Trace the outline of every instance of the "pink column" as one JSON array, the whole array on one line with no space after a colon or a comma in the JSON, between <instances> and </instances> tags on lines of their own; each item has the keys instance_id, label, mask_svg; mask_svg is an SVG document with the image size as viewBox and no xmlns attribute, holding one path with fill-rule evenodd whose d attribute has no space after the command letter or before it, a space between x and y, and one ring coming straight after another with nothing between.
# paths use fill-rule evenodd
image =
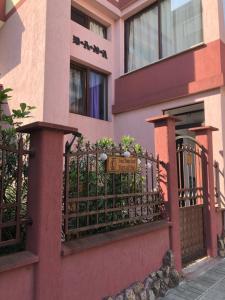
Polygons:
<instances>
[{"instance_id":1,"label":"pink column","mask_svg":"<svg viewBox=\"0 0 225 300\"><path fill-rule=\"evenodd\" d=\"M170 233L171 248L174 254L175 258L175 264L178 271L182 270L181 269L181 255L180 232L179 210L178 191L177 164L176 157L175 127L175 123L177 119L171 116L165 115L157 117L148 119L146 121L154 124L155 153L160 156L159 157L167 166L167 173L165 168L161 168L161 177L167 179L166 183L162 180L161 186L164 194L164 198L166 202L169 215L172 226Z\"/></svg>"},{"instance_id":2,"label":"pink column","mask_svg":"<svg viewBox=\"0 0 225 300\"><path fill-rule=\"evenodd\" d=\"M1 0L0 3L0 21L5 21L5 10L6 0Z\"/></svg>"},{"instance_id":3,"label":"pink column","mask_svg":"<svg viewBox=\"0 0 225 300\"><path fill-rule=\"evenodd\" d=\"M38 255L40 261L35 265L34 278L34 290L35 300L47 300L51 299L58 300L62 300L62 281L61 258L61 239L62 217L62 189L63 167L63 153L64 135L76 131L75 129L68 127L50 124L43 122L37 122L20 127L20 132L30 133L31 141L31 150L34 150L34 155L31 156L29 162L29 182L28 205L28 212L33 222L32 226L28 227L27 244L27 249Z\"/></svg>"},{"instance_id":4,"label":"pink column","mask_svg":"<svg viewBox=\"0 0 225 300\"><path fill-rule=\"evenodd\" d=\"M209 126L206 127L202 127L196 128L191 129L191 131L195 132L197 142L203 146L205 150L205 156L207 163L205 172L204 176L205 180L204 181L204 185L205 199L206 203L204 216L205 220L206 237L207 249L207 254L213 257L217 256L217 217L215 205L215 195L214 178L213 155L213 151L212 132L219 129Z\"/></svg>"}]
</instances>

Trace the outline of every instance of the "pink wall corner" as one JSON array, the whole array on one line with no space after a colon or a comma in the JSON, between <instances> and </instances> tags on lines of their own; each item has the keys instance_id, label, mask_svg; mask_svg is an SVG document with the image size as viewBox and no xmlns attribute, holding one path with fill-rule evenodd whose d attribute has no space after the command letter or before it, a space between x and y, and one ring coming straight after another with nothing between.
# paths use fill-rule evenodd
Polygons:
<instances>
[{"instance_id":1,"label":"pink wall corner","mask_svg":"<svg viewBox=\"0 0 225 300\"><path fill-rule=\"evenodd\" d=\"M93 32L78 24L72 21L71 22L71 34L70 38L71 50L71 57L76 60L85 63L98 69L106 72L111 73L113 68L113 47L112 42L99 36ZM102 50L106 50L108 58L106 59L100 55L86 49L81 45L77 45L73 43L73 35L78 36L81 41L88 41L89 44L98 46Z\"/></svg>"},{"instance_id":2,"label":"pink wall corner","mask_svg":"<svg viewBox=\"0 0 225 300\"><path fill-rule=\"evenodd\" d=\"M75 114L70 113L69 116L69 126L76 128L78 128L78 131L83 135L85 139L90 141L90 142L94 143L98 140L104 137L114 138L113 123L110 121L99 120L97 119Z\"/></svg>"},{"instance_id":3,"label":"pink wall corner","mask_svg":"<svg viewBox=\"0 0 225 300\"><path fill-rule=\"evenodd\" d=\"M29 1L25 1L18 9L6 22L0 31L0 57L1 83L3 83L5 88L9 87L13 89L12 98L9 105L9 109L16 106L21 102L25 102L37 108L33 112L34 118L31 120L43 120L43 106L44 84L44 73L45 39L46 1L39 1L31 0ZM28 118L26 122L30 121Z\"/></svg>"},{"instance_id":4,"label":"pink wall corner","mask_svg":"<svg viewBox=\"0 0 225 300\"><path fill-rule=\"evenodd\" d=\"M85 251L79 254L67 256L63 260L63 292L64 290L63 300L72 300L76 299L89 300L98 300L108 295L114 295L130 285L132 283L138 280L143 280L150 272L155 271L161 266L163 256L169 248L169 237L168 228L164 228L141 236L116 242L106 246Z\"/></svg>"},{"instance_id":5,"label":"pink wall corner","mask_svg":"<svg viewBox=\"0 0 225 300\"><path fill-rule=\"evenodd\" d=\"M47 19L46 24L46 39L45 58L44 83L45 87L44 92L44 121L64 125L68 125L69 99L69 77L70 55L70 13L71 1L69 0L62 1L58 0L47 0L47 10L46 15Z\"/></svg>"},{"instance_id":6,"label":"pink wall corner","mask_svg":"<svg viewBox=\"0 0 225 300\"><path fill-rule=\"evenodd\" d=\"M202 3L203 23L203 32L204 42L207 43L211 42L220 38L219 18L219 4L220 0L219 1L211 0L203 0Z\"/></svg>"},{"instance_id":7,"label":"pink wall corner","mask_svg":"<svg viewBox=\"0 0 225 300\"><path fill-rule=\"evenodd\" d=\"M110 121L112 120L111 113L111 104L114 98L114 74L113 59L114 21L99 9L99 16L108 24L110 24L110 30L109 39L102 38L89 30L70 20L70 13L71 1L66 1L62 2L58 0L60 4L56 5L55 1L48 1L47 17L47 31L46 52L45 83L44 108L44 120L46 121L78 127L79 131L92 140L99 137L102 133L105 136L111 136L113 135L111 122L104 123L95 119L91 120L87 117L83 117L78 115L69 114L69 78L70 60L73 60L80 64L88 66L105 73L109 75L108 80L109 84L108 93L109 111ZM98 46L101 49L107 51L108 59L103 58L102 56L87 50L81 45L75 45L73 42L73 35L77 36L83 41L87 40L89 44ZM97 12L96 7L89 3L80 0L76 4L82 5L83 9L89 10L91 15Z\"/></svg>"},{"instance_id":8,"label":"pink wall corner","mask_svg":"<svg viewBox=\"0 0 225 300\"><path fill-rule=\"evenodd\" d=\"M29 266L21 268L1 273L0 276L0 299L3 300L13 300L18 299L25 300L29 300L33 299L33 266Z\"/></svg>"}]
</instances>

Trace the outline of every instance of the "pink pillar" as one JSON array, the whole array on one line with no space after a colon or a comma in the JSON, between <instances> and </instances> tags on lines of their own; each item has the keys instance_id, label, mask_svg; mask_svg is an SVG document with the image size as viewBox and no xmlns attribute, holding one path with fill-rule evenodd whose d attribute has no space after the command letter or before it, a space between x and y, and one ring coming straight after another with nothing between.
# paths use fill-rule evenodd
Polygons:
<instances>
[{"instance_id":1,"label":"pink pillar","mask_svg":"<svg viewBox=\"0 0 225 300\"><path fill-rule=\"evenodd\" d=\"M5 21L5 10L6 0L1 0L0 3L0 21Z\"/></svg>"},{"instance_id":2,"label":"pink pillar","mask_svg":"<svg viewBox=\"0 0 225 300\"><path fill-rule=\"evenodd\" d=\"M47 300L51 299L58 300L62 300L62 281L61 258L61 239L62 217L62 190L63 168L63 155L64 135L76 131L76 130L69 127L55 125L43 122L36 122L24 126L20 128L20 132L30 133L31 143L31 150L34 150L34 155L31 155L29 162L29 182L28 205L28 212L33 222L32 226L28 226L27 245L27 249L38 255L40 261L35 265L34 278L34 300Z\"/></svg>"},{"instance_id":3,"label":"pink pillar","mask_svg":"<svg viewBox=\"0 0 225 300\"><path fill-rule=\"evenodd\" d=\"M155 152L159 157L167 166L167 173L165 168L161 168L161 177L167 179L166 183L162 180L161 186L164 194L164 198L167 203L166 204L172 225L170 233L171 248L174 254L175 258L175 264L178 271L182 270L181 269L181 255L180 232L179 207L178 192L177 166L176 155L175 128L175 123L177 119L171 116L165 115L157 117L148 119L146 121L154 124Z\"/></svg>"},{"instance_id":4,"label":"pink pillar","mask_svg":"<svg viewBox=\"0 0 225 300\"><path fill-rule=\"evenodd\" d=\"M205 150L205 158L207 162L204 177L205 178L204 183L205 199L206 203L204 215L205 221L206 242L207 244L207 254L213 257L217 256L217 215L215 205L215 195L214 178L213 155L213 151L212 132L219 129L209 126L206 127L202 127L196 128L191 129L191 131L195 132L197 142L203 146Z\"/></svg>"}]
</instances>

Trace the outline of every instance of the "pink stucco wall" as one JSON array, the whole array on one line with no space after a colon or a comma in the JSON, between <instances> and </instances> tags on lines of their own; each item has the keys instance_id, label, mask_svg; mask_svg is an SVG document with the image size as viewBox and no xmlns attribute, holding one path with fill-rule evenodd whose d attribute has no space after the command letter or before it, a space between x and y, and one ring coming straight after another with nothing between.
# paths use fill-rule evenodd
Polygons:
<instances>
[{"instance_id":1,"label":"pink stucco wall","mask_svg":"<svg viewBox=\"0 0 225 300\"><path fill-rule=\"evenodd\" d=\"M221 173L220 174L220 190L221 192L219 201L224 208L225 203L224 184L224 178L223 174L224 170L224 165L225 129L225 121L223 117L225 110L224 100L225 96L224 89L218 89L216 90L207 92L182 98L172 101L164 102L166 103L151 106L141 109L116 115L114 124L115 128L115 139L118 141L122 135L130 135L136 138L137 142L150 151L154 152L154 133L152 125L145 122L145 119L162 114L164 110L192 104L199 102L204 102L205 116L205 124L216 127L220 130L213 133L213 142L214 158L219 164Z\"/></svg>"},{"instance_id":2,"label":"pink stucco wall","mask_svg":"<svg viewBox=\"0 0 225 300\"><path fill-rule=\"evenodd\" d=\"M25 1L13 15L8 19L0 30L0 81L6 87L10 87L13 89L12 100L9 105L10 109L17 106L21 102L25 102L36 107L33 120L43 119L43 107L44 85L45 53L45 38L46 16L46 0L40 1L31 0L29 1ZM25 121L29 122L29 119Z\"/></svg>"},{"instance_id":3,"label":"pink stucco wall","mask_svg":"<svg viewBox=\"0 0 225 300\"><path fill-rule=\"evenodd\" d=\"M164 255L169 248L169 232L167 227L150 233L112 243L106 246L95 248L73 255L66 256L63 260L63 300L72 300L76 299L89 300L98 300L108 295L114 295L137 280L142 280L151 272L157 270L160 266Z\"/></svg>"},{"instance_id":4,"label":"pink stucco wall","mask_svg":"<svg viewBox=\"0 0 225 300\"><path fill-rule=\"evenodd\" d=\"M67 125L77 128L86 138L94 142L104 136L113 137L113 126L111 112L111 105L113 101L114 87L114 75L113 57L114 53L113 45L114 33L113 20L99 10L97 11L95 7L84 1L78 1L75 3L84 9L89 9L92 15L96 15L98 11L98 16L105 24L110 25L110 29L108 33L109 39L104 39L87 29L74 22L70 21L70 13L71 1L62 1L58 0L57 6L55 1L48 1L47 12L48 17L47 22L46 58L45 77L44 111L43 116L44 121ZM108 74L108 96L109 122L99 120L75 114L69 113L69 72L71 59L83 65L88 66ZM108 60L94 53L72 43L73 39L73 35L79 36L81 40L85 40L92 44L94 44L107 51ZM57 25L55 21L57 18Z\"/></svg>"},{"instance_id":5,"label":"pink stucco wall","mask_svg":"<svg viewBox=\"0 0 225 300\"><path fill-rule=\"evenodd\" d=\"M0 273L0 299L3 300L13 300L17 299L26 300L32 300L33 298L33 284L34 286L33 277L33 265L9 271Z\"/></svg>"},{"instance_id":6,"label":"pink stucco wall","mask_svg":"<svg viewBox=\"0 0 225 300\"><path fill-rule=\"evenodd\" d=\"M131 5L122 5L123 10L120 10L107 1L88 1L82 0L72 1L72 3L109 27L109 36L108 40L103 39L80 25L70 21L70 11L71 1L50 0L46 1L27 0L22 2L18 9L7 21L0 31L0 58L1 82L6 86L14 88L13 99L10 109L23 100L37 109L33 112L34 118L26 121L42 120L76 127L92 141L103 136L114 136L114 118L111 114L111 107L115 100L115 91L114 80L124 73L124 19L153 2L150 0L130 1ZM110 122L104 122L76 115L69 113L69 71L70 59L104 72L109 75L109 106ZM203 0L204 43L218 40L220 36L218 17L219 3L214 0ZM72 44L72 34L76 34L86 40L107 50L109 59L107 60L78 46ZM122 0L122 4L127 3Z\"/></svg>"}]
</instances>

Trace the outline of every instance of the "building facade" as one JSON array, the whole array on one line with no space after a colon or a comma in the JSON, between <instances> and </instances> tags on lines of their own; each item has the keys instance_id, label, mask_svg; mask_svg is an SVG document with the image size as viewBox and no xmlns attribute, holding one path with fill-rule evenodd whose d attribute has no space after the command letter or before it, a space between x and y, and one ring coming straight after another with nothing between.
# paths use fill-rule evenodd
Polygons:
<instances>
[{"instance_id":1,"label":"building facade","mask_svg":"<svg viewBox=\"0 0 225 300\"><path fill-rule=\"evenodd\" d=\"M183 120L177 125L181 133L186 133L188 128L204 124L219 127L219 132L215 134L215 159L223 166L223 147L225 136L223 127L224 95L224 48L225 34L223 1L185 1L76 1L59 3L48 1L38 3L9 0L2 4L0 40L1 50L0 59L1 81L5 86L13 87L15 102L22 100L35 106L34 119L77 127L88 140L95 141L104 136L118 138L124 134L130 134L147 148L152 148L153 142L148 126L144 120L148 117L165 113L175 114Z\"/></svg>"},{"instance_id":2,"label":"building facade","mask_svg":"<svg viewBox=\"0 0 225 300\"><path fill-rule=\"evenodd\" d=\"M22 100L36 107L33 120L41 120L76 127L88 140L95 141L104 136L112 137L117 140L124 134L132 135L146 148L153 150L154 144L151 128L145 123L145 118L166 113L177 115L181 120L178 124L177 128L181 134L186 134L188 129L202 124L216 126L219 130L214 137L214 157L223 173L224 165L223 147L225 142L224 121L224 101L225 39L224 0L179 0L153 1L149 0L129 1L104 0L88 1L46 1L2 0L0 8L1 27L0 32L0 61L1 83L13 88L13 105ZM224 202L224 196L221 188L220 202ZM221 179L221 186L225 180Z\"/></svg>"},{"instance_id":3,"label":"building facade","mask_svg":"<svg viewBox=\"0 0 225 300\"><path fill-rule=\"evenodd\" d=\"M59 284L50 286L46 280L35 271L43 293L50 287L54 286L55 299L98 299L109 294L115 294L133 281L138 280L148 273L147 266L154 272L159 267L164 253L170 246L175 252L176 263L180 260L179 217L179 208L186 206L185 193L181 194L185 200L180 200L177 191L177 181L187 181L189 190L196 186L194 181L202 181L200 199L208 199L204 209L206 216L202 217L202 238L206 230L207 255L217 256L217 236L224 231L224 220L223 211L225 207L224 173L225 119L225 0L41 0L0 0L0 83L13 89L12 98L5 110L11 110L22 101L36 108L33 112L33 117L25 122L42 121L59 125L49 127L59 131L57 136L47 127L33 129L34 124L22 129L33 134L38 151L44 157L43 170L38 157L33 156L33 188L38 181L41 192L41 203L46 206L44 222L34 222L34 228L41 230L43 251L33 250L33 245L28 245L31 252L40 255L40 274L51 274L48 279L57 278ZM130 240L125 234L119 241L110 237L106 244L98 245L99 241L91 248L84 245L85 251L78 251L61 244L60 231L62 227L61 216L61 192L62 178L56 174L63 174L63 144L65 127L60 125L70 126L69 132L76 132L75 127L89 141L94 142L103 137L110 137L117 141L124 135L131 135L145 148L152 152L156 151L168 169L170 187L163 182L171 214L161 231L157 228L134 235ZM207 167L196 167L191 176L176 159L175 134L174 126L175 120L172 116L176 117L176 136L184 141L196 138L196 146L201 141ZM33 284L33 268L28 277L18 276L29 283L18 285L22 295L21 287L27 286L27 299L31 299ZM52 240L52 247L48 247L45 242L49 214L52 219L54 235L47 230L48 238ZM177 174L173 175L172 166L175 170L177 166L181 168L182 178L177 180ZM204 133L191 131L190 128L207 127ZM56 180L50 178L54 165L58 166L58 173L54 174ZM59 194L54 194L46 201L45 191L49 190ZM186 160L187 169L194 164L189 155ZM206 180L201 174L193 175L198 170L203 173L208 167ZM213 156L210 142L212 132L215 128L219 129L213 133ZM33 192L36 203L40 200L39 193ZM132 259L134 272L127 272ZM214 184L216 188L216 210L214 206ZM60 149L56 151L49 141L53 141ZM58 201L58 210L54 218L56 197ZM60 296L61 287L63 278L64 297ZM92 285L88 291L84 278ZM37 168L40 172L41 181L35 173ZM52 258L50 267L46 251ZM213 163L216 163L215 174L213 179ZM45 177L51 179L50 189ZM198 204L195 197L191 205ZM185 204L179 206L175 199ZM47 162L51 162L51 167L47 169ZM107 276L99 276L107 270ZM46 148L40 137L44 137ZM31 264L37 263L37 257ZM149 252L153 256L149 260ZM197 223L196 230L201 226ZM56 240L57 248L53 247ZM34 217L36 212L33 206ZM71 288L76 283L76 288Z\"/></svg>"}]
</instances>

